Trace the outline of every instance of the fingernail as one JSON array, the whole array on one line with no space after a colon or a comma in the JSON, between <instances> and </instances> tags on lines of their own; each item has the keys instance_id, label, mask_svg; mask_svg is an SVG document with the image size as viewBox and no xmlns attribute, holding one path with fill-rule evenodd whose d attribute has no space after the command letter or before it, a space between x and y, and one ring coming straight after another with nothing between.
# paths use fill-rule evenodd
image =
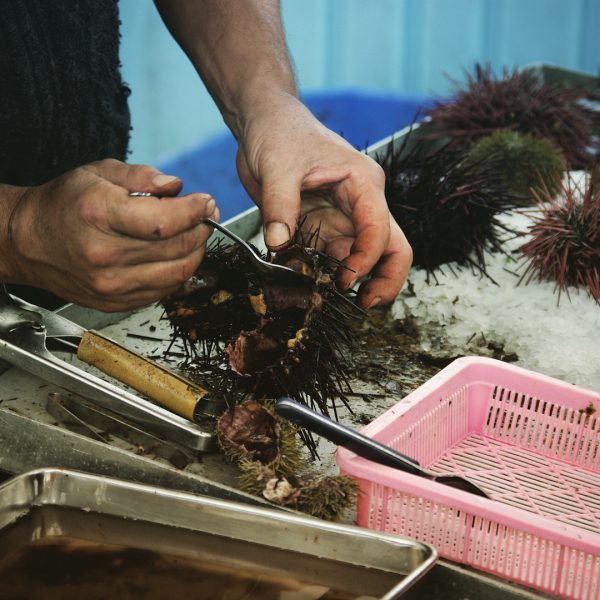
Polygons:
<instances>
[{"instance_id":1,"label":"fingernail","mask_svg":"<svg viewBox=\"0 0 600 600\"><path fill-rule=\"evenodd\" d=\"M378 305L381 301L381 297L377 296L368 304L367 309L373 308L373 307Z\"/></svg>"},{"instance_id":2,"label":"fingernail","mask_svg":"<svg viewBox=\"0 0 600 600\"><path fill-rule=\"evenodd\" d=\"M348 285L347 289L353 289L356 284L358 279L353 279Z\"/></svg>"},{"instance_id":3,"label":"fingernail","mask_svg":"<svg viewBox=\"0 0 600 600\"><path fill-rule=\"evenodd\" d=\"M175 176L166 175L161 173L154 176L152 180L152 184L156 187L160 188L165 186L175 181L179 180L179 178Z\"/></svg>"},{"instance_id":4,"label":"fingernail","mask_svg":"<svg viewBox=\"0 0 600 600\"><path fill-rule=\"evenodd\" d=\"M216 204L215 199L211 198L206 202L205 209L206 214L212 214L214 211Z\"/></svg>"},{"instance_id":5,"label":"fingernail","mask_svg":"<svg viewBox=\"0 0 600 600\"><path fill-rule=\"evenodd\" d=\"M290 238L290 234L288 226L283 223L274 221L269 223L266 227L265 234L265 240L268 247L276 248L289 242Z\"/></svg>"}]
</instances>

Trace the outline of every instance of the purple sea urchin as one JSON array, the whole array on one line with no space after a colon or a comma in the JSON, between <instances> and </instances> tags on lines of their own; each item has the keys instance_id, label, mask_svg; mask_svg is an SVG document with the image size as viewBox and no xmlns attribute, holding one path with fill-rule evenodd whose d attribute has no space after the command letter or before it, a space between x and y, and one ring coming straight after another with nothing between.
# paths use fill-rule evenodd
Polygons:
<instances>
[{"instance_id":1,"label":"purple sea urchin","mask_svg":"<svg viewBox=\"0 0 600 600\"><path fill-rule=\"evenodd\" d=\"M538 195L540 215L536 217L528 233L532 238L519 248L527 262L527 266L522 278L526 283L533 279L555 281L559 299L561 292L569 293L569 286L585 289L600 304L600 190L594 186L591 177L587 177L583 191L571 178L567 181L556 199L547 193Z\"/></svg>"},{"instance_id":2,"label":"purple sea urchin","mask_svg":"<svg viewBox=\"0 0 600 600\"><path fill-rule=\"evenodd\" d=\"M314 281L294 286L264 281L254 269L246 254L238 247L216 245L209 249L192 285L163 301L167 318L173 326L175 338L181 340L186 347L188 375L193 378L195 370L203 371L203 384L209 376L214 393L225 396L230 403L237 403L247 396L257 399L287 395L327 413L330 401L339 396L345 401L349 387L345 361L350 355L353 339L349 324L362 314L355 304L335 288L334 276L338 263L314 249L306 248L301 233L288 248L268 258L304 272ZM316 239L318 232L307 237L309 244Z\"/></svg>"},{"instance_id":3,"label":"purple sea urchin","mask_svg":"<svg viewBox=\"0 0 600 600\"><path fill-rule=\"evenodd\" d=\"M396 151L390 145L386 155L376 158L386 173L386 196L390 211L403 230L413 250L413 264L423 268L432 273L443 264L453 262L463 265L471 265L482 273L486 272L484 250L501 251L501 245L499 235L503 228L497 218L498 214L516 206L520 199L513 193L504 189L492 164L483 159L479 161L466 161L463 153L453 148L451 144L432 149L428 144L418 142L411 146L410 134Z\"/></svg>"},{"instance_id":4,"label":"purple sea urchin","mask_svg":"<svg viewBox=\"0 0 600 600\"><path fill-rule=\"evenodd\" d=\"M501 78L497 77L489 67L476 66L474 75L467 75L466 90L456 83L455 99L446 103L439 103L428 113L434 123L441 126L440 131L431 133L432 137L450 137L453 144L469 145L472 141L498 130L512 130L548 139L561 150L571 168L582 168L589 167L598 151L598 143L592 139L593 116L577 102L586 94L581 90L545 83L532 73L504 70Z\"/></svg>"}]
</instances>

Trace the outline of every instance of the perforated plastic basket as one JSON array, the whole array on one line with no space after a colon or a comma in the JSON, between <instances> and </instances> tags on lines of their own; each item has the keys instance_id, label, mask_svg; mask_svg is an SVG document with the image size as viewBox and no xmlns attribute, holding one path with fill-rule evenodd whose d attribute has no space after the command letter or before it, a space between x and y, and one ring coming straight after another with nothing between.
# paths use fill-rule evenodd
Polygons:
<instances>
[{"instance_id":1,"label":"perforated plastic basket","mask_svg":"<svg viewBox=\"0 0 600 600\"><path fill-rule=\"evenodd\" d=\"M487 358L463 358L455 361L364 429L363 433L412 457L433 471L460 474L476 482L492 499L481 498L459 490L362 459L346 449L339 449L337 459L342 471L358 480L361 489L357 512L358 524L367 528L409 536L434 545L444 557L562 597L590 600L600 598L600 395L521 368Z\"/></svg>"}]
</instances>

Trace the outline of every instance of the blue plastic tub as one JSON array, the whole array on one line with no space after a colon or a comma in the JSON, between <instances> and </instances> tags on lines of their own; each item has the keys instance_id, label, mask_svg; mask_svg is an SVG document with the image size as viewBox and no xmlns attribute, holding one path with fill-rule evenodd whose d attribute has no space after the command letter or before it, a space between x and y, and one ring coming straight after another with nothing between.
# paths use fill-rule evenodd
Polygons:
<instances>
[{"instance_id":1,"label":"blue plastic tub","mask_svg":"<svg viewBox=\"0 0 600 600\"><path fill-rule=\"evenodd\" d=\"M415 95L399 95L368 93L363 91L348 90L307 94L302 99L319 120L361 150L367 146L399 130L419 117L420 110L432 104L431 97ZM253 206L238 178L235 166L237 143L228 131L157 166L165 172L178 176L184 181L184 192L200 191L212 194L216 199L221 211L221 219L226 220Z\"/></svg>"}]
</instances>

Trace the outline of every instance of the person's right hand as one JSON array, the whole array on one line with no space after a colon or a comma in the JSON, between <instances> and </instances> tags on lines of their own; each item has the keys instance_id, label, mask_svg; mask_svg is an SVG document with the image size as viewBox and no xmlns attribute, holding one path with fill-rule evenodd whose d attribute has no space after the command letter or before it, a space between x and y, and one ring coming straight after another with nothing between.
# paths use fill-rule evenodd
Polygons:
<instances>
[{"instance_id":1,"label":"person's right hand","mask_svg":"<svg viewBox=\"0 0 600 600\"><path fill-rule=\"evenodd\" d=\"M124 311L148 304L172 293L193 274L203 258L206 242L212 230L200 221L207 216L218 220L218 209L210 195L197 193L175 198L182 185L180 180L143 165L127 165L111 158L80 167L43 185L26 189L11 215L9 232L13 282L45 288L67 300L104 311ZM156 197L129 197L131 191L154 193Z\"/></svg>"}]
</instances>

